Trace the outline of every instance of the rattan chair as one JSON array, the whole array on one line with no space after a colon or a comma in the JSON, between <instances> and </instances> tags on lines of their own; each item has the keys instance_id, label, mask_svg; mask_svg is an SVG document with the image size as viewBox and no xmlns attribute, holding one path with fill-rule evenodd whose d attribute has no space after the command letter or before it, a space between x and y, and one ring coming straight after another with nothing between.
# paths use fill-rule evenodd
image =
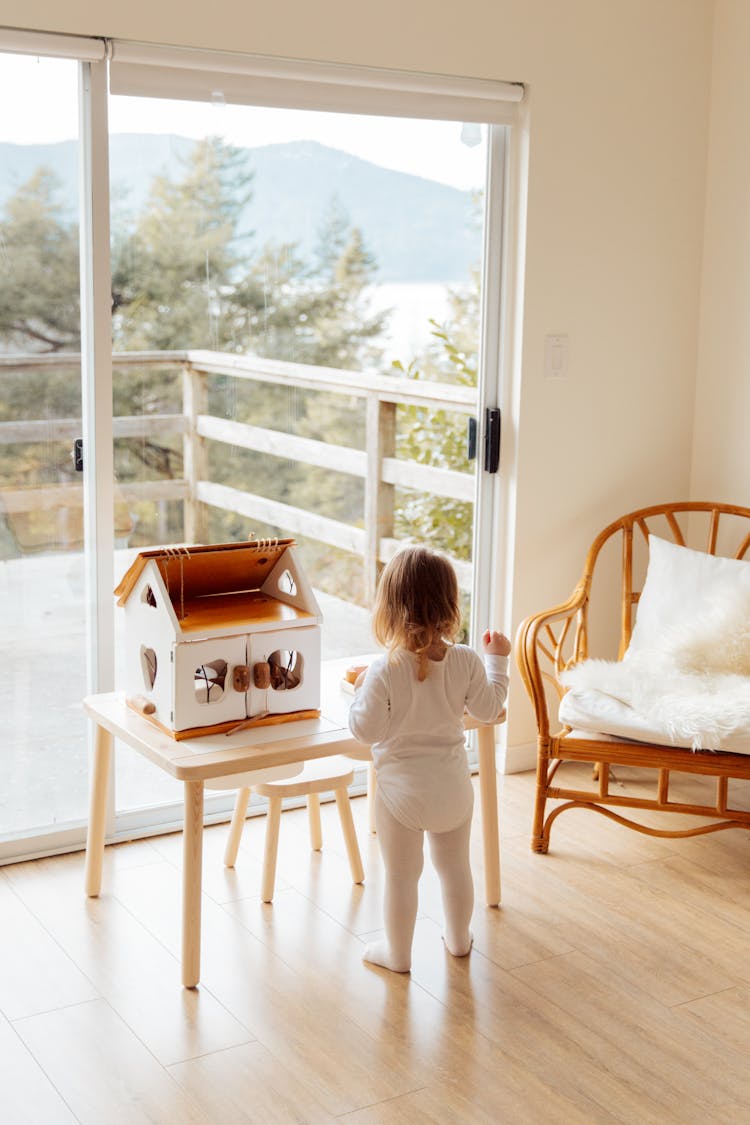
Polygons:
<instances>
[{"instance_id":1,"label":"rattan chair","mask_svg":"<svg viewBox=\"0 0 750 1125\"><path fill-rule=\"evenodd\" d=\"M729 779L750 780L750 757L746 754L687 749L608 736L584 736L565 725L556 730L557 706L565 691L559 680L564 670L588 657L609 654L589 651L596 611L607 598L611 611L619 600L620 631L618 659L622 659L632 636L634 616L646 570L650 534L715 555L744 559L750 547L750 508L724 504L689 502L660 505L629 513L603 529L590 547L580 581L566 602L527 618L518 629L515 646L516 660L536 714L538 753L532 851L547 853L551 826L559 815L568 809L581 808L597 811L620 824L655 837L684 837L735 827L750 828L750 810L730 807ZM715 778L715 802L695 804L670 798L670 774L675 771ZM612 792L613 768L625 766L644 770L653 783L651 795ZM557 773L566 762L592 763L595 767L572 785L564 785ZM663 827L664 820L650 814L665 812L711 818L671 830ZM630 810L649 810L637 820L622 814Z\"/></svg>"}]
</instances>

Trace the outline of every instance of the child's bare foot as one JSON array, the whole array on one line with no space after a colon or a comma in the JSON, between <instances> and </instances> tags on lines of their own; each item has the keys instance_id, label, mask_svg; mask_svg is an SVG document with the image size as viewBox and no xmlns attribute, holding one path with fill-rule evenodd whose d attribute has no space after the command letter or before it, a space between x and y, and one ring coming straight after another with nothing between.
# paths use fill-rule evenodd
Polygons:
<instances>
[{"instance_id":1,"label":"child's bare foot","mask_svg":"<svg viewBox=\"0 0 750 1125\"><path fill-rule=\"evenodd\" d=\"M395 972L406 973L410 972L410 961L396 958L392 955L387 941L379 941L366 946L363 955L363 960Z\"/></svg>"},{"instance_id":2,"label":"child's bare foot","mask_svg":"<svg viewBox=\"0 0 750 1125\"><path fill-rule=\"evenodd\" d=\"M446 947L449 953L456 957L463 957L468 955L471 950L473 943L473 932L469 930L465 938L459 941L449 939L447 935L443 935L443 939Z\"/></svg>"}]
</instances>

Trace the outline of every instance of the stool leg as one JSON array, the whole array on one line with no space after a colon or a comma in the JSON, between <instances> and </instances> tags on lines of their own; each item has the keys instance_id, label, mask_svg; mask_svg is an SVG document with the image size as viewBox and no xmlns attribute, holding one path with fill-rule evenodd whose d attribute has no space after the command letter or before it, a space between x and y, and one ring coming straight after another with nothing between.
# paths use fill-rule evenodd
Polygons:
<instances>
[{"instance_id":1,"label":"stool leg","mask_svg":"<svg viewBox=\"0 0 750 1125\"><path fill-rule=\"evenodd\" d=\"M308 793L307 800L309 826L311 845L312 850L319 851L322 849L322 834L320 812L320 801L318 793Z\"/></svg>"},{"instance_id":2,"label":"stool leg","mask_svg":"<svg viewBox=\"0 0 750 1125\"><path fill-rule=\"evenodd\" d=\"M375 815L376 775L374 763L368 762L367 789L367 799L369 830L372 835L376 834Z\"/></svg>"},{"instance_id":3,"label":"stool leg","mask_svg":"<svg viewBox=\"0 0 750 1125\"><path fill-rule=\"evenodd\" d=\"M233 868L235 864L242 835L250 793L250 788L239 788L237 795L235 805L225 850L224 863L226 867Z\"/></svg>"},{"instance_id":4,"label":"stool leg","mask_svg":"<svg viewBox=\"0 0 750 1125\"><path fill-rule=\"evenodd\" d=\"M273 796L269 798L263 867L261 896L263 902L268 903L272 902L275 883L276 866L282 801L281 797Z\"/></svg>"},{"instance_id":5,"label":"stool leg","mask_svg":"<svg viewBox=\"0 0 750 1125\"><path fill-rule=\"evenodd\" d=\"M364 872L354 826L347 788L339 788L334 791L353 881L356 885L364 882Z\"/></svg>"}]
</instances>

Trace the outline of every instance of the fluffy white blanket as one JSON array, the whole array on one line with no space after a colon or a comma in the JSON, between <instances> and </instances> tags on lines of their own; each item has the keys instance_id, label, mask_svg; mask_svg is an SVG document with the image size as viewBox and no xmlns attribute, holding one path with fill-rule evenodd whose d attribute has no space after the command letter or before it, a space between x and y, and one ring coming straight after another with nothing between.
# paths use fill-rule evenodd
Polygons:
<instances>
[{"instance_id":1,"label":"fluffy white blanket","mask_svg":"<svg viewBox=\"0 0 750 1125\"><path fill-rule=\"evenodd\" d=\"M566 671L561 680L567 687L599 691L621 700L671 737L690 740L694 749L718 749L723 739L735 732L750 732L750 593L717 599L709 612L670 628L647 645L630 646L622 661L586 660Z\"/></svg>"}]
</instances>

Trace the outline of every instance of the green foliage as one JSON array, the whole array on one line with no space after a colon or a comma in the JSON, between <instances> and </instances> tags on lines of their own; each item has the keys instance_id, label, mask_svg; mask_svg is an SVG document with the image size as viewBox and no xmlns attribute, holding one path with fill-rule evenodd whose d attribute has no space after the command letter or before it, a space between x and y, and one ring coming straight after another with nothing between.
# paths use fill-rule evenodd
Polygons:
<instances>
[{"instance_id":1,"label":"green foliage","mask_svg":"<svg viewBox=\"0 0 750 1125\"><path fill-rule=\"evenodd\" d=\"M45 353L63 350L78 350L80 342L78 263L78 235L76 225L64 221L62 208L56 197L58 186L52 174L44 168L40 168L7 202L5 218L0 224L0 340L7 348Z\"/></svg>"},{"instance_id":2,"label":"green foliage","mask_svg":"<svg viewBox=\"0 0 750 1125\"><path fill-rule=\"evenodd\" d=\"M452 292L450 299L450 317L444 325L432 319L432 343L423 356L414 358L407 366L397 360L391 365L399 373L415 380L435 380L476 387L478 366L479 278L477 272L472 288L465 292ZM397 456L430 466L464 472L473 472L473 467L467 456L467 416L410 405L399 406L397 426ZM399 537L426 542L458 559L469 560L471 556L473 529L473 504L427 494L402 490L397 495L395 518L396 532Z\"/></svg>"}]
</instances>

